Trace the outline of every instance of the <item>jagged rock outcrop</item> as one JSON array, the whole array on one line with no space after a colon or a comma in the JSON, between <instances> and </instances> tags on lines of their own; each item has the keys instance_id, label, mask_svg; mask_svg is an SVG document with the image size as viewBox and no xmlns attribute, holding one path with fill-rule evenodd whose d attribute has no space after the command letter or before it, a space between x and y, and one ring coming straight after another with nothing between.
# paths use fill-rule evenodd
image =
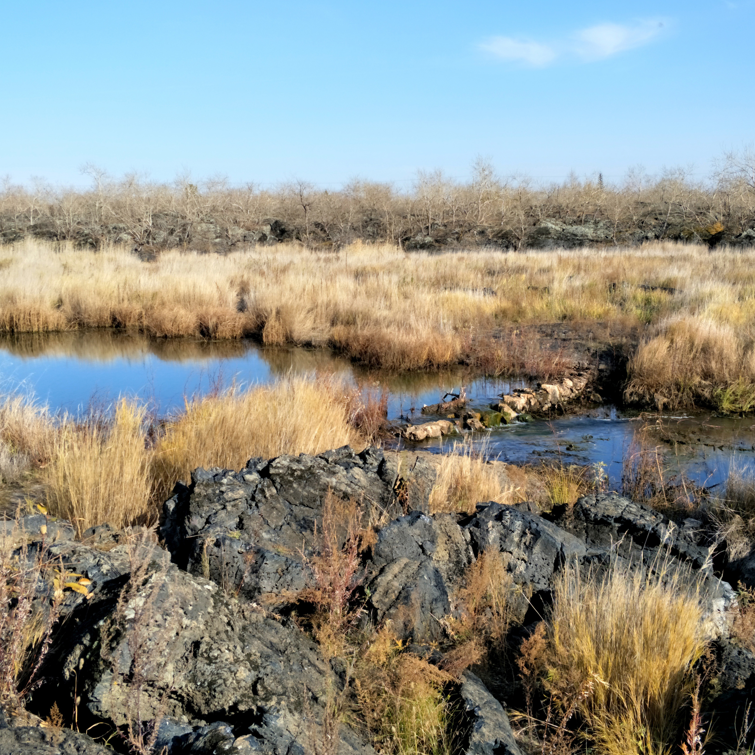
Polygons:
<instances>
[{"instance_id":1,"label":"jagged rock outcrop","mask_svg":"<svg viewBox=\"0 0 755 755\"><path fill-rule=\"evenodd\" d=\"M240 473L227 470L195 470L190 488L181 489L166 503L162 536L176 563L194 574L202 575L251 600L256 600L262 595L283 595L301 590L309 584L304 562L311 553L317 524L321 522L323 502L328 495L358 502L366 522L379 520L387 521L414 509L425 509L436 474L428 463L419 459L403 471L394 458L387 459L380 450L368 449L359 454L347 447L316 456L281 456L270 460L252 459Z\"/></svg>"},{"instance_id":2,"label":"jagged rock outcrop","mask_svg":"<svg viewBox=\"0 0 755 755\"><path fill-rule=\"evenodd\" d=\"M536 514L491 502L479 508L478 512L465 527L476 555L488 550L494 550L501 553L515 584L524 588L512 597L512 612L517 620L523 620L531 604L531 597L538 593L548 593L553 589L553 576L570 561L577 562L584 559L588 552L586 546L576 537Z\"/></svg>"},{"instance_id":3,"label":"jagged rock outcrop","mask_svg":"<svg viewBox=\"0 0 755 755\"><path fill-rule=\"evenodd\" d=\"M451 514L430 517L420 512L415 512L392 522L380 531L371 559L366 568L365 582L369 608L378 624L390 619L394 631L400 639L410 639L416 642L431 642L440 639L444 633L441 620L449 614L451 606L450 593L461 584L466 568L473 562L473 556L468 537Z\"/></svg>"},{"instance_id":4,"label":"jagged rock outcrop","mask_svg":"<svg viewBox=\"0 0 755 755\"><path fill-rule=\"evenodd\" d=\"M84 733L62 728L46 728L25 726L0 728L0 755L112 755L113 750L96 742Z\"/></svg>"},{"instance_id":5,"label":"jagged rock outcrop","mask_svg":"<svg viewBox=\"0 0 755 755\"><path fill-rule=\"evenodd\" d=\"M137 718L147 722L166 717L159 743L173 753L217 751L200 747L201 741L226 741L240 752L310 753L321 737L328 736L328 709L341 684L311 639L292 624L224 593L217 585L165 563L131 584L107 613L83 605L70 628L56 643L47 665L54 663L58 674L43 673L44 684L35 697L36 704L55 699L62 709L74 709L74 694L79 697L78 719L89 726L102 722L124 729ZM335 724L339 734L338 754L374 752L352 729Z\"/></svg>"},{"instance_id":6,"label":"jagged rock outcrop","mask_svg":"<svg viewBox=\"0 0 755 755\"><path fill-rule=\"evenodd\" d=\"M271 595L286 613L311 581L325 501L356 501L364 527L376 525L377 534L356 557L354 611L361 628L390 624L400 649L411 643L441 665L453 622L461 613L459 594L475 561L485 552L499 552L514 585L508 606L513 622L538 622L545 614L559 573L573 562L600 574L612 564L678 578L700 592L719 663L719 728L730 741L734 712L753 701L755 655L727 635L735 594L715 570L715 552L692 519L678 527L663 514L615 494L593 494L543 517L526 505L479 503L473 515L428 514L428 498L436 477L431 465L418 457L407 463L373 448L359 453L345 447L316 456L283 456L270 460L252 459L243 470L195 470L190 487L180 487L166 504L161 529L167 551L146 528L121 533L106 526L93 528L78 542L69 524L39 514L0 527L17 557L34 558L41 553L58 569L40 576L36 600L42 606L67 583L58 576L70 572L84 589L68 588L50 648L28 704L35 714L47 716L54 701L64 712L74 711L80 729L96 726L122 733L135 721L160 721L154 744L169 755L243 754L304 755L323 749L342 755L375 755L356 723L349 726L333 718L334 703L354 705L356 692L339 660L328 660L318 645L291 619L272 611ZM520 755L503 707L507 694L501 685L498 701L480 679L468 672L451 685L465 726L462 749L468 755ZM53 734L4 725L0 719L0 752L30 752L35 742L43 754ZM96 755L66 733L61 740L65 752Z\"/></svg>"},{"instance_id":7,"label":"jagged rock outcrop","mask_svg":"<svg viewBox=\"0 0 755 755\"><path fill-rule=\"evenodd\" d=\"M710 713L713 718L713 726L715 737L712 748L706 747L706 752L721 753L728 751L749 752L755 743L755 731L752 726L752 709L755 704L755 654L735 640L726 638L716 642L716 683L720 688L720 692L710 704ZM744 721L749 717L749 731Z\"/></svg>"}]
</instances>

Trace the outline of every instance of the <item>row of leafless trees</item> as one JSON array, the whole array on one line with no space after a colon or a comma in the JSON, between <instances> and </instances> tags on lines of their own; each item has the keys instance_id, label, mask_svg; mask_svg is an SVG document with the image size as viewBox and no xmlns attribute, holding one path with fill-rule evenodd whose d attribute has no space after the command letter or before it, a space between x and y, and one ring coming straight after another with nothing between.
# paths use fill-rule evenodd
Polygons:
<instances>
[{"instance_id":1,"label":"row of leafless trees","mask_svg":"<svg viewBox=\"0 0 755 755\"><path fill-rule=\"evenodd\" d=\"M620 184L605 184L600 176L585 180L572 177L562 183L539 187L524 177L499 177L485 159L475 162L471 181L464 183L447 178L441 171L419 172L411 191L399 191L392 184L355 180L336 191L322 190L305 181L293 181L270 191L251 184L233 186L221 178L193 184L186 176L170 184L152 182L131 174L116 180L92 165L85 169L92 182L88 190L61 189L39 181L21 187L6 179L0 187L0 241L12 242L27 236L71 241L94 248L112 240L159 248L176 247L223 250L242 244L265 243L296 239L308 245L336 248L357 239L398 243L409 249L483 245L518 249L530 246L631 243L652 239L699 240L710 242L752 243L755 239L755 152L728 155L708 181L697 181L685 170L670 170L655 178L633 169Z\"/></svg>"}]
</instances>

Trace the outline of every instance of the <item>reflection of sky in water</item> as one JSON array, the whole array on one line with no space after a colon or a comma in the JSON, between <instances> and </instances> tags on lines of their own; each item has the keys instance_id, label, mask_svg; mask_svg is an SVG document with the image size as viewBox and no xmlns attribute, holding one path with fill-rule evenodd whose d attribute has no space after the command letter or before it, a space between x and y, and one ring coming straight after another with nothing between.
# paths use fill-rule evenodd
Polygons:
<instances>
[{"instance_id":1,"label":"reflection of sky in water","mask_svg":"<svg viewBox=\"0 0 755 755\"><path fill-rule=\"evenodd\" d=\"M75 412L93 398L100 403L109 403L121 396L133 396L153 403L161 414L183 407L183 397L206 392L219 382L224 386L234 381L247 385L265 383L287 374L335 374L355 382L378 395L384 389L389 392L389 416L408 415L413 408L418 415L423 405L438 402L446 391L457 391L465 381L461 371L425 374L385 375L354 368L350 362L326 351L296 348L282 349L261 349L249 343L211 344L186 340L166 342L96 332L91 334L67 333L46 337L0 340L0 380L5 391L12 391L22 385L54 410L60 409ZM509 386L508 382L479 380L466 385L470 398L492 399Z\"/></svg>"},{"instance_id":2,"label":"reflection of sky in water","mask_svg":"<svg viewBox=\"0 0 755 755\"><path fill-rule=\"evenodd\" d=\"M41 402L49 404L53 409L62 409L73 412L86 405L93 396L99 402L109 402L121 396L132 396L154 401L159 412L167 412L182 405L184 396L207 391L217 379L229 380L235 375L244 382L269 382L271 370L263 360L238 358L226 360L211 359L206 361L192 360L179 363L163 361L151 354L135 357L116 358L104 363L89 362L75 358L56 356L44 356L31 360L21 361L0 351L0 374L8 387L12 387L23 381Z\"/></svg>"},{"instance_id":3,"label":"reflection of sky in water","mask_svg":"<svg viewBox=\"0 0 755 755\"><path fill-rule=\"evenodd\" d=\"M469 380L460 369L439 373L388 375L365 371L324 350L290 349L261 349L248 342L218 343L185 340L157 341L105 332L71 333L0 340L0 387L7 393L22 386L54 410L78 411L93 399L99 404L108 404L124 394L152 402L161 415L182 408L184 396L204 393L219 382L225 386L234 380L243 384L267 383L287 374L335 374L377 393L389 391L389 417L408 416L414 409L413 422L429 421L419 413L423 405L439 402L446 391L457 392L463 383L474 405L484 407L512 385L504 380ZM547 422L520 423L468 437L474 446L491 457L513 463L536 463L545 459L561 459L564 463L589 464L604 462L613 488L621 484L622 460L640 423L609 408L599 409L584 416L560 418ZM706 414L680 420L666 420L675 444L662 443L672 464L685 469L696 482L714 486L723 480L734 456L752 465L755 442L755 419L723 420ZM449 450L455 441L446 439L421 444L430 451Z\"/></svg>"},{"instance_id":4,"label":"reflection of sky in water","mask_svg":"<svg viewBox=\"0 0 755 755\"><path fill-rule=\"evenodd\" d=\"M618 415L614 408L595 410L584 416L565 417L549 422L516 423L487 433L476 434L470 438L472 446L490 458L517 464L534 464L544 460L583 465L603 462L612 488L620 488L624 455L632 453L632 439L642 424L639 420ZM708 421L710 415L688 417L680 424L682 432L672 427L681 438L688 438L682 443L665 442L659 437L649 436L648 441L652 447L658 446L662 450L671 475L682 470L697 484L713 487L725 480L732 462L752 466L755 462L755 435L752 418L742 420L732 419ZM422 447L435 451L450 450L455 440L447 438L442 441L426 441Z\"/></svg>"}]
</instances>

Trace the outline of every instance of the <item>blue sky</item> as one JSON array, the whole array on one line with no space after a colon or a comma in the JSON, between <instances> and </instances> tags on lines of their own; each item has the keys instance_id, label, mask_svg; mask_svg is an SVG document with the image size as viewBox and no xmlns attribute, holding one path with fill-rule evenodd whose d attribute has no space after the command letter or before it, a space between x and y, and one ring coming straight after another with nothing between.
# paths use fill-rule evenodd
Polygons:
<instances>
[{"instance_id":1,"label":"blue sky","mask_svg":"<svg viewBox=\"0 0 755 755\"><path fill-rule=\"evenodd\" d=\"M0 8L3 42L0 48L0 175L25 183L35 175L58 185L85 185L81 167L92 162L116 176L132 170L164 182L188 170L196 180L222 174L235 183L250 181L267 187L296 178L334 189L355 176L409 187L418 170L442 169L449 176L465 180L477 155L489 158L500 175L527 173L537 181L561 180L572 170L582 177L602 170L608 180L619 180L630 167L641 165L652 175L665 167L688 166L702 179L710 172L712 161L726 151L755 143L755 0L671 0L664 2L495 2L491 0L395 2L262 2L139 0L105 2L6 0Z\"/></svg>"}]
</instances>

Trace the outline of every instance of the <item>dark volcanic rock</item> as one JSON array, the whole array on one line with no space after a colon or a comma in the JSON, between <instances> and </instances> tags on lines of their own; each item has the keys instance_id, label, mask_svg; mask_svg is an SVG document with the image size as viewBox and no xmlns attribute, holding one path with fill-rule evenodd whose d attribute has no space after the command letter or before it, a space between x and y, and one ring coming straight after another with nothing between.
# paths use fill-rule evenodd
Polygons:
<instances>
[{"instance_id":1,"label":"dark volcanic rock","mask_svg":"<svg viewBox=\"0 0 755 755\"><path fill-rule=\"evenodd\" d=\"M468 538L451 514L430 517L420 512L415 512L392 522L380 531L371 562L367 565L366 592L369 597L368 605L378 623L390 619L397 636L403 639L410 638L417 642L427 642L441 638L444 632L440 621L451 611L450 592L461 583L465 570L474 559Z\"/></svg>"},{"instance_id":2,"label":"dark volcanic rock","mask_svg":"<svg viewBox=\"0 0 755 755\"><path fill-rule=\"evenodd\" d=\"M491 502L480 508L479 513L465 526L476 554L491 549L501 552L516 585L521 585L530 593L549 593L553 587L553 577L568 560L580 561L588 555L588 550L578 538L536 514ZM530 605L529 596L521 592L512 608L517 619L523 620Z\"/></svg>"},{"instance_id":3,"label":"dark volcanic rock","mask_svg":"<svg viewBox=\"0 0 755 755\"><path fill-rule=\"evenodd\" d=\"M414 509L425 508L434 479L427 463L417 464L400 478L397 462L385 458L381 451L371 448L358 454L346 447L317 456L281 456L268 461L253 459L238 473L226 470L195 470L191 487L180 490L165 505L162 535L177 564L194 574L202 575L253 600L264 594L283 595L301 590L308 585L308 575L302 561L311 553L317 523L321 521L323 501L328 494L357 501L363 509L365 521L395 517Z\"/></svg>"},{"instance_id":4,"label":"dark volcanic rock","mask_svg":"<svg viewBox=\"0 0 755 755\"><path fill-rule=\"evenodd\" d=\"M697 588L706 611L706 617L714 634L726 634L728 624L727 611L735 603L735 594L730 585L713 572L712 548L698 543L695 532L678 526L666 516L651 508L613 493L584 496L557 520L558 524L575 535L593 549L602 548L610 559L618 559L626 564L646 568L660 575L674 575L682 581Z\"/></svg>"},{"instance_id":5,"label":"dark volcanic rock","mask_svg":"<svg viewBox=\"0 0 755 755\"><path fill-rule=\"evenodd\" d=\"M717 683L721 692L711 702L709 712L713 717L714 740L712 748L706 747L706 752L718 753L727 751L748 752L755 742L755 732L751 729L745 732L744 722L747 715L752 725L752 707L755 703L755 654L730 639L722 639L716 644L717 666ZM743 734L745 739L740 744L741 749L737 749L738 740Z\"/></svg>"},{"instance_id":6,"label":"dark volcanic rock","mask_svg":"<svg viewBox=\"0 0 755 755\"><path fill-rule=\"evenodd\" d=\"M0 755L112 755L113 750L97 743L85 734L66 729L59 729L32 727L0 728Z\"/></svg>"},{"instance_id":7,"label":"dark volcanic rock","mask_svg":"<svg viewBox=\"0 0 755 755\"><path fill-rule=\"evenodd\" d=\"M521 755L521 751L517 745L507 716L501 704L494 698L481 681L473 673L466 671L463 676L460 694L471 723L469 740L463 755Z\"/></svg>"},{"instance_id":8,"label":"dark volcanic rock","mask_svg":"<svg viewBox=\"0 0 755 755\"><path fill-rule=\"evenodd\" d=\"M691 533L678 527L668 517L649 507L632 501L615 493L584 496L577 502L571 511L567 511L556 520L559 526L571 532L588 545L606 548L627 558L641 549L647 561L660 552L664 555L670 555L690 563L696 570L709 565L712 557L712 550L698 544Z\"/></svg>"},{"instance_id":9,"label":"dark volcanic rock","mask_svg":"<svg viewBox=\"0 0 755 755\"><path fill-rule=\"evenodd\" d=\"M116 612L104 616L84 605L62 640L48 656L58 673L42 673L45 684L35 696L40 707L43 700L57 700L62 710L74 707L73 690L80 696L79 721L86 725L103 721L123 729L136 716L148 722L166 715L173 723L174 739L163 743L173 752L202 752L200 740L228 739L228 726L249 752L309 754L318 738L325 735L326 707L339 688L339 681L312 641L294 625L225 595L214 583L189 575L170 564L153 572L122 596ZM341 725L338 754L373 752L350 728Z\"/></svg>"}]
</instances>

